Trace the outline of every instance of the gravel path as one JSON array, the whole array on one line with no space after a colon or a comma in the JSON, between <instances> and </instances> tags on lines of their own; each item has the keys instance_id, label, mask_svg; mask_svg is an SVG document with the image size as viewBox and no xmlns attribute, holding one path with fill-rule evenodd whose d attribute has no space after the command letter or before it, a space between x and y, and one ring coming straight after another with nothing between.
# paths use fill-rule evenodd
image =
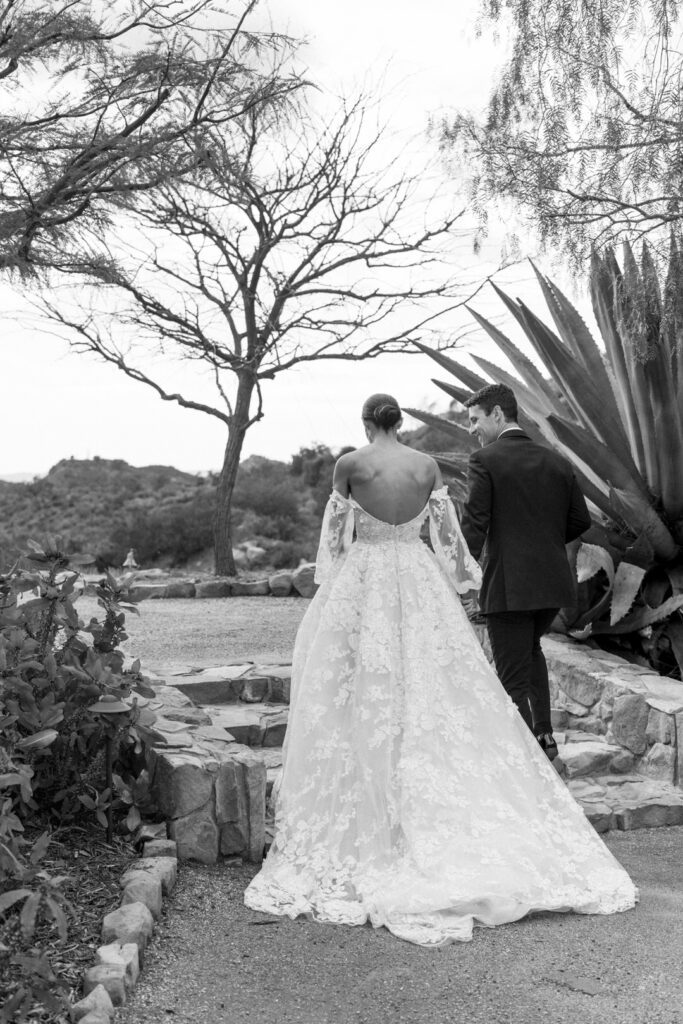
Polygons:
<instances>
[{"instance_id":1,"label":"gravel path","mask_svg":"<svg viewBox=\"0 0 683 1024\"><path fill-rule=\"evenodd\" d=\"M641 887L641 901L636 910L610 917L544 914L493 930L476 929L473 942L430 951L400 941L382 929L342 927L268 917L244 909L241 895L255 868L239 864L211 867L183 865L175 895L168 901L132 1001L117 1019L122 1024L208 1024L491 1024L679 1024L683 1019L683 982L679 956L683 945L683 828L609 834L608 844Z\"/></svg>"},{"instance_id":2,"label":"gravel path","mask_svg":"<svg viewBox=\"0 0 683 1024\"><path fill-rule=\"evenodd\" d=\"M123 649L141 659L145 668L157 671L182 665L209 667L244 660L266 663L290 663L297 628L310 601L301 598L236 597L224 599L146 600L138 605L139 615L127 613L126 622L129 638ZM99 612L93 598L82 598L77 605L82 617Z\"/></svg>"}]
</instances>

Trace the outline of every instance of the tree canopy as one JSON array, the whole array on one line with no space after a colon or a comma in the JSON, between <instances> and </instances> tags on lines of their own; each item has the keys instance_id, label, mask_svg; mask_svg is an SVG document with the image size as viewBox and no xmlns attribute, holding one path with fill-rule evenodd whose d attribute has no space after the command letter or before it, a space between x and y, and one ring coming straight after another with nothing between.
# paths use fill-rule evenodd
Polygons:
<instances>
[{"instance_id":1,"label":"tree canopy","mask_svg":"<svg viewBox=\"0 0 683 1024\"><path fill-rule=\"evenodd\" d=\"M512 203L538 232L545 247L560 246L578 268L593 246L599 249L628 237L646 236L659 249L683 218L683 56L681 52L680 0L559 0L550 4L541 0L482 0L482 22L510 32L511 48L483 117L459 113L442 124L441 137L445 148L460 155L483 230L494 202Z\"/></svg>"}]
</instances>

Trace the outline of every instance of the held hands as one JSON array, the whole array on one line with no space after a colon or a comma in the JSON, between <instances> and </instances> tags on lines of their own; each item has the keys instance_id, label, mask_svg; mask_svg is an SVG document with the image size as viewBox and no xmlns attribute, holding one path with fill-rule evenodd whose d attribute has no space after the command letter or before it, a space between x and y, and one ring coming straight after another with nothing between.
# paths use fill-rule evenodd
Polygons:
<instances>
[{"instance_id":1,"label":"held hands","mask_svg":"<svg viewBox=\"0 0 683 1024\"><path fill-rule=\"evenodd\" d=\"M484 618L480 610L478 599L478 591L474 590L470 590L459 596L468 618L471 622L482 622Z\"/></svg>"}]
</instances>

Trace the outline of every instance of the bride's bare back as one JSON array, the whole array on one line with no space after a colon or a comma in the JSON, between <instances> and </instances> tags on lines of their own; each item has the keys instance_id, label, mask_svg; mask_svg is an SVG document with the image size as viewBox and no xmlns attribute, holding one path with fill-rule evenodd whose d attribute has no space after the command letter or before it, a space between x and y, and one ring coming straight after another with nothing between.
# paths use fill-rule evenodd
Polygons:
<instances>
[{"instance_id":1,"label":"bride's bare back","mask_svg":"<svg viewBox=\"0 0 683 1024\"><path fill-rule=\"evenodd\" d=\"M377 519L395 525L408 522L418 515L425 506L432 490L441 485L441 474L435 461L429 456L411 449L397 441L393 436L380 434L371 444L340 457L335 467L334 488L346 497L350 495L368 512Z\"/></svg>"}]
</instances>

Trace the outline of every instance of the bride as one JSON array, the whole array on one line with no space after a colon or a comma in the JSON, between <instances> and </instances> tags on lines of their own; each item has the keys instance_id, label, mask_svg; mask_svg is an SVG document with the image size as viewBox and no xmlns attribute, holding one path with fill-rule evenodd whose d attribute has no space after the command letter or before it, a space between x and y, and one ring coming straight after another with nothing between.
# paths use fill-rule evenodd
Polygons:
<instances>
[{"instance_id":1,"label":"bride","mask_svg":"<svg viewBox=\"0 0 683 1024\"><path fill-rule=\"evenodd\" d=\"M630 909L638 898L633 883L593 830L503 689L484 654L458 595L480 586L481 570L469 553L435 461L398 443L401 410L391 395L373 395L363 406L363 421L369 445L339 458L323 523L315 578L321 584L301 623L295 644L290 715L276 807L274 842L261 870L246 889L245 904L253 910L343 924L384 926L401 939L432 947L471 938L474 924L492 926L514 921L535 910L606 914ZM427 519L433 554L419 537Z\"/></svg>"}]
</instances>

